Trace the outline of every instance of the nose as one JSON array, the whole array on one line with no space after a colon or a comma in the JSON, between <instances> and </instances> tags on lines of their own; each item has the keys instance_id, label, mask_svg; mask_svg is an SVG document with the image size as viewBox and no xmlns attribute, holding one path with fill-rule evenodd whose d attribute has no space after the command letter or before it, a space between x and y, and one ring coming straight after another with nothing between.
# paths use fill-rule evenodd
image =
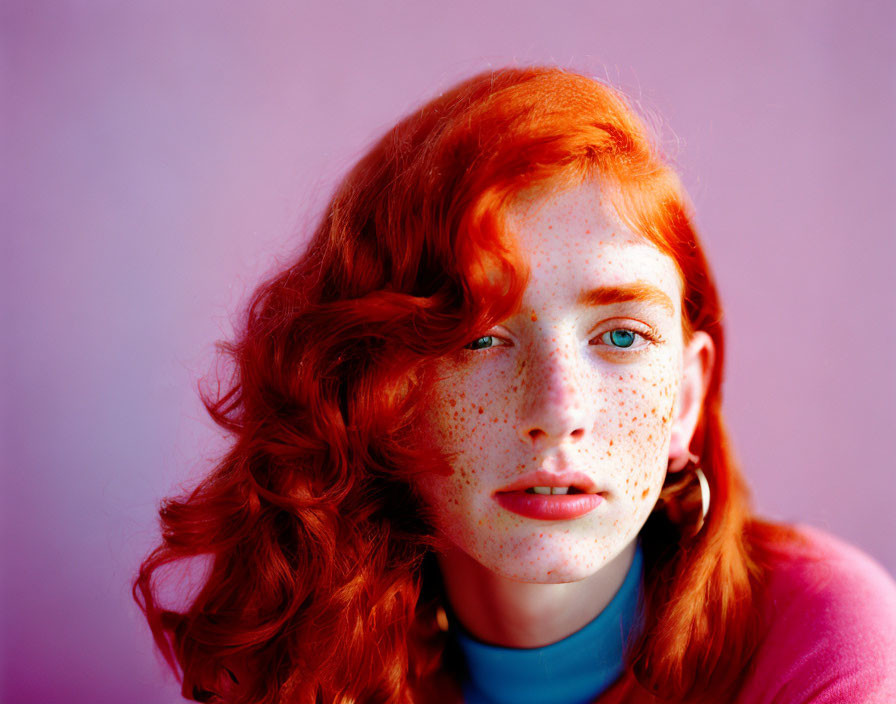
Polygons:
<instances>
[{"instance_id":1,"label":"nose","mask_svg":"<svg viewBox=\"0 0 896 704\"><path fill-rule=\"evenodd\" d=\"M588 427L589 403L581 361L573 345L561 345L552 343L536 354L529 355L521 384L524 395L519 433L522 440L534 447L550 446L568 442L578 442L585 437Z\"/></svg>"}]
</instances>

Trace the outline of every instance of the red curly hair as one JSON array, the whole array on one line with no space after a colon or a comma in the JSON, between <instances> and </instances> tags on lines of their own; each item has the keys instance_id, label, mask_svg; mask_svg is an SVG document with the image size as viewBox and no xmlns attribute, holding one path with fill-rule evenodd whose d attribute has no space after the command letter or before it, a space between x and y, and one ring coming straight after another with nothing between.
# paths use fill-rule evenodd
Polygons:
<instances>
[{"instance_id":1,"label":"red curly hair","mask_svg":"<svg viewBox=\"0 0 896 704\"><path fill-rule=\"evenodd\" d=\"M699 456L712 491L712 509L696 538L657 508L642 532L646 563L646 629L630 651L623 699L722 701L737 685L761 634L752 596L761 587L773 545L790 532L751 517L746 489L725 437L720 396L724 348L719 299L678 178L662 159L643 124L617 92L594 80L553 67L496 70L472 78L416 111L384 136L343 180L303 257L256 289L232 342L220 345L234 372L224 389L202 399L213 419L233 437L228 453L189 495L164 501L161 512L163 543L144 560L133 588L160 650L183 683L183 695L194 700L241 703L419 702L427 680L452 667L435 617L439 577L430 557L438 544L430 519L411 487L414 474L450 471L444 459L414 429L432 362L514 312L526 287L527 265L501 224L507 207L519 190L540 182L560 187L598 177L622 219L677 262L685 285L682 323L686 334L703 329L715 342L716 362L691 450ZM211 558L199 594L181 611L161 606L161 567L192 557ZM671 505L677 486L668 486L658 506Z\"/></svg>"}]
</instances>

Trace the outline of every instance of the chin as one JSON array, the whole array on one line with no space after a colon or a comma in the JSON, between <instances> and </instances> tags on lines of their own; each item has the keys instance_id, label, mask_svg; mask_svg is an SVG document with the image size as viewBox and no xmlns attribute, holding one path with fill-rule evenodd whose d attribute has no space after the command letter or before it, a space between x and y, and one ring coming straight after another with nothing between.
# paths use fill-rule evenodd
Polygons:
<instances>
[{"instance_id":1,"label":"chin","mask_svg":"<svg viewBox=\"0 0 896 704\"><path fill-rule=\"evenodd\" d=\"M486 561L479 561L488 569L499 576L518 582L538 584L558 584L576 582L592 577L607 561L592 552L583 552L579 554L569 554L557 553L551 558L522 558L514 560L505 560L490 564Z\"/></svg>"}]
</instances>

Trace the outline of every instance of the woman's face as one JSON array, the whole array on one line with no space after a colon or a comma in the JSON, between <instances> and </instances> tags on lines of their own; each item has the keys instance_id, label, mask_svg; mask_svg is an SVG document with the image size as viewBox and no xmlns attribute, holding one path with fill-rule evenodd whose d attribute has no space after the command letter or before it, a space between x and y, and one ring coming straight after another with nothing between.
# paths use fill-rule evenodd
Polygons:
<instances>
[{"instance_id":1,"label":"woman's face","mask_svg":"<svg viewBox=\"0 0 896 704\"><path fill-rule=\"evenodd\" d=\"M417 484L425 501L434 509L438 531L452 544L497 574L522 582L573 582L593 574L635 538L655 505L669 465L671 436L687 448L702 398L702 389L688 388L681 404L682 379L703 379L703 370L688 375L686 366L699 364L683 342L680 275L672 259L621 224L602 201L599 186L589 181L579 187L562 191L534 190L518 198L507 220L530 261L531 275L518 313L485 331L459 354L438 361L436 385L423 413L426 430L452 459L451 476L428 475ZM574 494L545 496L542 485L572 485ZM698 332L696 345L707 336Z\"/></svg>"}]
</instances>

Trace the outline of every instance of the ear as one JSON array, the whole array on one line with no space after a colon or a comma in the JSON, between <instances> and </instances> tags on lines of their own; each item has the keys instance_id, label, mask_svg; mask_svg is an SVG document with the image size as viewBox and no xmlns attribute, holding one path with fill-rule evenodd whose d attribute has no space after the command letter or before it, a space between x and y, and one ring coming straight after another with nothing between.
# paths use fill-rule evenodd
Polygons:
<instances>
[{"instance_id":1,"label":"ear","mask_svg":"<svg viewBox=\"0 0 896 704\"><path fill-rule=\"evenodd\" d=\"M693 457L690 451L690 445L702 410L703 402L713 370L715 351L712 339L705 331L695 331L683 353L683 371L681 385L673 413L673 420L669 451L669 472L681 471Z\"/></svg>"}]
</instances>

